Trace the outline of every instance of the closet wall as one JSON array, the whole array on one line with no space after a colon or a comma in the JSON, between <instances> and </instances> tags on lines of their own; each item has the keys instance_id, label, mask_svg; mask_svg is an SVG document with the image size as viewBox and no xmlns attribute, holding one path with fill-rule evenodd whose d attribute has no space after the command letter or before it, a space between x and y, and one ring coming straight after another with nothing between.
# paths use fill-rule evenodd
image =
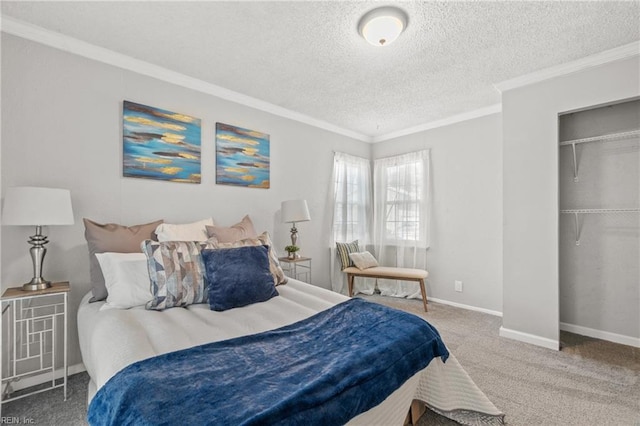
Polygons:
<instances>
[{"instance_id":1,"label":"closet wall","mask_svg":"<svg viewBox=\"0 0 640 426\"><path fill-rule=\"evenodd\" d=\"M559 119L559 199L560 210L559 235L560 329L640 347L640 212L640 139L637 132L640 126L640 101L635 100L562 115ZM577 172L574 168L573 147L566 142L602 135L619 135L609 138L575 144ZM608 211L616 208L623 211Z\"/></svg>"}]
</instances>

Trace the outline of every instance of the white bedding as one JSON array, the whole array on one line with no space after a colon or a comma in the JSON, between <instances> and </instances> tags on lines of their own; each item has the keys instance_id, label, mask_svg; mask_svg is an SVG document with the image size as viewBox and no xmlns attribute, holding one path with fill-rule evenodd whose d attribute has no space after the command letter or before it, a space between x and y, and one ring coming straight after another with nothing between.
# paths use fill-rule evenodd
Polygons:
<instances>
[{"instance_id":1,"label":"white bedding","mask_svg":"<svg viewBox=\"0 0 640 426\"><path fill-rule=\"evenodd\" d=\"M190 305L186 308L174 308L161 311L150 311L141 306L124 310L116 309L99 311L104 302L88 303L90 293L83 298L78 311L78 324L79 340L84 364L91 379L88 397L90 401L98 390L114 375L129 364L157 355L203 344L274 329L306 318L348 299L342 295L289 278L288 284L276 287L280 295L265 302L221 312L211 311L207 304ZM439 358L434 359L427 368L418 373L381 404L353 419L350 424L402 424L413 399L421 399L429 405L444 411L456 410L475 411L496 415L501 414L471 380L452 355L444 365Z\"/></svg>"}]
</instances>

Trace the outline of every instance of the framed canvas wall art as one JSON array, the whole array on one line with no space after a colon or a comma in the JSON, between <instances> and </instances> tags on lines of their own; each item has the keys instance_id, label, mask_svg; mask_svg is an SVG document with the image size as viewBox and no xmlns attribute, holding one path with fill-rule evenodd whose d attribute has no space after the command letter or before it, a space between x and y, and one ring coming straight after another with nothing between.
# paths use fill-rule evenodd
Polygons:
<instances>
[{"instance_id":1,"label":"framed canvas wall art","mask_svg":"<svg viewBox=\"0 0 640 426\"><path fill-rule=\"evenodd\" d=\"M216 183L219 184L258 188L270 188L270 142L268 134L221 123L216 123Z\"/></svg>"},{"instance_id":2,"label":"framed canvas wall art","mask_svg":"<svg viewBox=\"0 0 640 426\"><path fill-rule=\"evenodd\" d=\"M128 101L124 101L123 108L123 176L176 182L201 183L201 120L190 116Z\"/></svg>"}]
</instances>

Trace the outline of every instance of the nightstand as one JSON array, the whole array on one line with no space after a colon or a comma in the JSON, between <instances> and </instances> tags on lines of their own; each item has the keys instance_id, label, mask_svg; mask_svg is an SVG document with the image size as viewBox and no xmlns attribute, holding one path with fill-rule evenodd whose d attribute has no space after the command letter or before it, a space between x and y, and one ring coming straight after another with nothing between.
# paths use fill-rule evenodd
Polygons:
<instances>
[{"instance_id":1,"label":"nightstand","mask_svg":"<svg viewBox=\"0 0 640 426\"><path fill-rule=\"evenodd\" d=\"M0 368L0 409L3 403L63 386L65 402L67 397L67 385L68 363L67 357L68 323L67 319L68 307L69 282L59 282L44 290L25 291L20 287L8 288L0 299L2 314L0 318L0 330L3 343L7 344L7 350L0 351L0 364L4 369ZM23 382L21 388L27 388L39 384L33 391L21 390L14 393L11 385L19 381ZM60 368L60 352L62 352L62 377L56 378L56 367ZM63 347L59 348L61 333Z\"/></svg>"},{"instance_id":2,"label":"nightstand","mask_svg":"<svg viewBox=\"0 0 640 426\"><path fill-rule=\"evenodd\" d=\"M283 270L288 277L309 283L311 283L311 263L312 259L308 257L302 257L294 259L291 259L287 257L280 257L279 260L283 269Z\"/></svg>"}]
</instances>

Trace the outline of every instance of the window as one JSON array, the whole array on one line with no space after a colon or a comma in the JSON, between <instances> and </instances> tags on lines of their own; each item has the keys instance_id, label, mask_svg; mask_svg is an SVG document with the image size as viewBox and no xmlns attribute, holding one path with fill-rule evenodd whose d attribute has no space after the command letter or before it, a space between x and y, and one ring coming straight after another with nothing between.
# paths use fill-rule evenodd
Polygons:
<instances>
[{"instance_id":1,"label":"window","mask_svg":"<svg viewBox=\"0 0 640 426\"><path fill-rule=\"evenodd\" d=\"M334 170L333 174L334 190L333 233L334 241L349 242L357 239L364 243L369 240L371 221L371 177L370 160L341 153L334 153Z\"/></svg>"},{"instance_id":2,"label":"window","mask_svg":"<svg viewBox=\"0 0 640 426\"><path fill-rule=\"evenodd\" d=\"M421 185L423 181L423 173L421 161L404 164L388 166L385 171L388 177L388 182L386 190L385 223L386 238L390 240L407 240L416 241L420 239L420 219Z\"/></svg>"},{"instance_id":3,"label":"window","mask_svg":"<svg viewBox=\"0 0 640 426\"><path fill-rule=\"evenodd\" d=\"M382 244L401 245L415 245L421 247L428 247L428 177L429 155L427 150L414 153L375 160L374 174L376 201L375 220L376 238Z\"/></svg>"}]
</instances>

